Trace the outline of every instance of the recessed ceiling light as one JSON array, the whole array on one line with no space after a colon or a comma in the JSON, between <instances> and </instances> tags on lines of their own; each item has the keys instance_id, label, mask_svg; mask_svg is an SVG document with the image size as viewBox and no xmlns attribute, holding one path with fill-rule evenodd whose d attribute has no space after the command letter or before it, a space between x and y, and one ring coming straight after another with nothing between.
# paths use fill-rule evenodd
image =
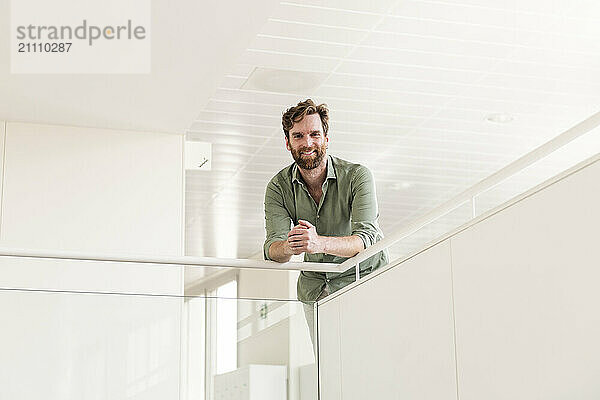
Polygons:
<instances>
[{"instance_id":1,"label":"recessed ceiling light","mask_svg":"<svg viewBox=\"0 0 600 400\"><path fill-rule=\"evenodd\" d=\"M510 114L504 113L493 113L488 115L485 119L489 122L503 124L508 123L513 121L515 119Z\"/></svg>"},{"instance_id":2,"label":"recessed ceiling light","mask_svg":"<svg viewBox=\"0 0 600 400\"><path fill-rule=\"evenodd\" d=\"M311 72L275 69L256 67L241 87L243 89L300 94L310 94L320 86L328 74Z\"/></svg>"}]
</instances>

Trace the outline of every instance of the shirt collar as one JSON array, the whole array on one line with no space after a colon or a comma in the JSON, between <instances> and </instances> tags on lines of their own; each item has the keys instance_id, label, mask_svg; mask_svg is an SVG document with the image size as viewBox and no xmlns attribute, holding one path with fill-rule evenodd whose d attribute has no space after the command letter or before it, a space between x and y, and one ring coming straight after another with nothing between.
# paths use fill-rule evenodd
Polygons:
<instances>
[{"instance_id":1,"label":"shirt collar","mask_svg":"<svg viewBox=\"0 0 600 400\"><path fill-rule=\"evenodd\" d=\"M327 173L326 180L331 179L337 179L334 166L333 163L332 158L329 154L327 157ZM301 179L301 175L299 171L298 167L296 163L293 164L292 175L292 181L295 182L304 183Z\"/></svg>"}]
</instances>

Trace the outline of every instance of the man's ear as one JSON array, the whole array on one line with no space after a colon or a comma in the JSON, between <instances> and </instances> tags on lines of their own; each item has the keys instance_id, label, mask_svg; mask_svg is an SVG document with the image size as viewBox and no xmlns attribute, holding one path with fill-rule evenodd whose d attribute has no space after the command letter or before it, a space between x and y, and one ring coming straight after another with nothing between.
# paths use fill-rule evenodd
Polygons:
<instances>
[{"instance_id":1,"label":"man's ear","mask_svg":"<svg viewBox=\"0 0 600 400\"><path fill-rule=\"evenodd\" d=\"M326 135L325 134L325 138L326 148L328 148L329 137Z\"/></svg>"},{"instance_id":2,"label":"man's ear","mask_svg":"<svg viewBox=\"0 0 600 400\"><path fill-rule=\"evenodd\" d=\"M285 136L285 141L286 147L288 151L291 151L291 146L290 148L289 140L287 136Z\"/></svg>"}]
</instances>

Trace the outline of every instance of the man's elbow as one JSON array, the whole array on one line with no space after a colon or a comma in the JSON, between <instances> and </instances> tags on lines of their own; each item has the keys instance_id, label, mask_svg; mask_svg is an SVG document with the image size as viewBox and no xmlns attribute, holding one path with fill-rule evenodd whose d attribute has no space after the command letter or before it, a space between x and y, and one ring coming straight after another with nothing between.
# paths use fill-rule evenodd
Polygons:
<instances>
[{"instance_id":1,"label":"man's elbow","mask_svg":"<svg viewBox=\"0 0 600 400\"><path fill-rule=\"evenodd\" d=\"M367 248L375 243L375 236L369 233L370 232L360 231L356 231L352 234L360 239L361 249L358 251L361 251Z\"/></svg>"}]
</instances>

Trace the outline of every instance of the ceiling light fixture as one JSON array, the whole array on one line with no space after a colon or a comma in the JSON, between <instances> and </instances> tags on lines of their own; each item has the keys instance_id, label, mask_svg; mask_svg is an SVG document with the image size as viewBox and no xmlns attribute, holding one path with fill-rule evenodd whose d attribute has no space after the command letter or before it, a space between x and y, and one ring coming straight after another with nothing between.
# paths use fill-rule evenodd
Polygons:
<instances>
[{"instance_id":1,"label":"ceiling light fixture","mask_svg":"<svg viewBox=\"0 0 600 400\"><path fill-rule=\"evenodd\" d=\"M310 94L320 86L328 74L302 71L286 70L256 67L241 87L242 89L257 90L272 92L303 94Z\"/></svg>"}]
</instances>

